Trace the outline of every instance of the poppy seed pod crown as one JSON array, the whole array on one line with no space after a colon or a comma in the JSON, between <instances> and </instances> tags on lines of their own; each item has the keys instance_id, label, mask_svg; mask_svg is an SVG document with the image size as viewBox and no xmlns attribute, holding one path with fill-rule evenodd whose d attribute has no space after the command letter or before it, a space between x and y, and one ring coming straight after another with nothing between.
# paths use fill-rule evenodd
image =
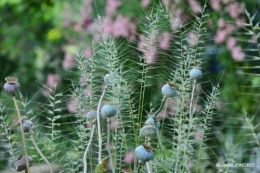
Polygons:
<instances>
[{"instance_id":1,"label":"poppy seed pod crown","mask_svg":"<svg viewBox=\"0 0 260 173\"><path fill-rule=\"evenodd\" d=\"M144 146L146 145L142 145L138 146L135 150L135 154L136 158L142 162L146 162L152 160L154 157L153 152L152 154L151 148L148 148Z\"/></svg>"},{"instance_id":2,"label":"poppy seed pod crown","mask_svg":"<svg viewBox=\"0 0 260 173\"><path fill-rule=\"evenodd\" d=\"M168 84L165 84L162 88L162 92L165 97L173 97L178 95L178 92L174 89Z\"/></svg>"},{"instance_id":3,"label":"poppy seed pod crown","mask_svg":"<svg viewBox=\"0 0 260 173\"><path fill-rule=\"evenodd\" d=\"M18 79L14 77L7 77L5 78L6 82L4 85L4 89L6 92L10 92L12 93L16 91L20 88L20 84L18 83Z\"/></svg>"}]
</instances>

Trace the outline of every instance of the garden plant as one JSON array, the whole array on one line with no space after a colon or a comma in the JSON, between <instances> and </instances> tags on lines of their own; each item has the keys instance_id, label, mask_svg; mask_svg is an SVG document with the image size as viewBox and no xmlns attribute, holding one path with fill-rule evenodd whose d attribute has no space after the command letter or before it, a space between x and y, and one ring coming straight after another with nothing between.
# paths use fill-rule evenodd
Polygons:
<instances>
[{"instance_id":1,"label":"garden plant","mask_svg":"<svg viewBox=\"0 0 260 173\"><path fill-rule=\"evenodd\" d=\"M254 118L249 115L254 108L248 107L241 109L241 116L234 118L234 127L239 126L243 127L237 131L246 134L246 138L240 137L243 141L238 143L234 132L228 128L229 124L225 124L223 114L225 106L221 102L230 88L221 89L221 83L226 77L225 72L220 72L214 80L210 78L208 66L212 59L209 52L213 37L208 33L210 19L214 20L215 13L205 4L198 13L192 12L184 18L173 14L165 4L155 2L140 23L140 40L132 41L121 39L117 39L115 34L105 32L108 25L105 19L98 15L95 25L95 36L90 44L91 50L91 57L85 57L84 53L79 53L74 57L75 63L71 72L70 84L61 91L58 90L59 80L53 86L41 84L40 88L45 97L42 102L35 102L25 96L21 90L37 84L32 82L26 86L19 83L19 73L15 76L6 76L0 103L0 112L1 140L6 150L3 161L12 164L11 169L32 173L37 171L33 170L35 166L40 165L38 172L89 173L184 173L193 172L198 173L229 172L259 172L260 140ZM242 36L240 42L252 46L239 54L240 58L247 58L248 64L237 64L239 71L236 75L246 75L249 81L258 73L250 74L245 70L260 68L249 63L260 58L258 42L259 34L259 26L255 22L256 13L252 16L245 10L247 19L240 25ZM169 35L169 45L160 45L160 41L165 33ZM66 112L66 102L70 103L71 112ZM247 88L249 84L245 83L243 87ZM220 132L226 130L225 134Z\"/></svg>"}]
</instances>

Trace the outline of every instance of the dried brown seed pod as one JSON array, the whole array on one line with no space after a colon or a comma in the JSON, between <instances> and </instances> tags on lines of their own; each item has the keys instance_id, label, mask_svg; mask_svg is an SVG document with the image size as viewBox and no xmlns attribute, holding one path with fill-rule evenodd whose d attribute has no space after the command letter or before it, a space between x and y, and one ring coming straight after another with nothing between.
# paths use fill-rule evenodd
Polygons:
<instances>
[{"instance_id":1,"label":"dried brown seed pod","mask_svg":"<svg viewBox=\"0 0 260 173\"><path fill-rule=\"evenodd\" d=\"M26 169L26 158L22 153L16 161L15 164L15 170L18 171L22 171ZM32 166L33 164L33 159L29 156L28 155L29 166Z\"/></svg>"}]
</instances>

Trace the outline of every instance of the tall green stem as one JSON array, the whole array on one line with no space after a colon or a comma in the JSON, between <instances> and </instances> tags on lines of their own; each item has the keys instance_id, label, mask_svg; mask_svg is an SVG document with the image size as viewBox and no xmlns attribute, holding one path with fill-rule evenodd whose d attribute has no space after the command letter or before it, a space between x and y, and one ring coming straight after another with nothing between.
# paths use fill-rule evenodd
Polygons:
<instances>
[{"instance_id":1,"label":"tall green stem","mask_svg":"<svg viewBox=\"0 0 260 173\"><path fill-rule=\"evenodd\" d=\"M101 103L106 91L107 87L106 85L105 87L99 101L97 109L97 120L98 130L98 134L99 140L98 138L99 147L98 160L100 164L102 162L101 158L102 148L102 137L101 132L100 117L100 109Z\"/></svg>"},{"instance_id":2,"label":"tall green stem","mask_svg":"<svg viewBox=\"0 0 260 173\"><path fill-rule=\"evenodd\" d=\"M167 99L168 98L164 96L160 106L158 110L155 112L154 116L156 119L158 114L159 114L163 107Z\"/></svg>"},{"instance_id":3,"label":"tall green stem","mask_svg":"<svg viewBox=\"0 0 260 173\"><path fill-rule=\"evenodd\" d=\"M112 155L110 149L110 144L109 146L110 142L110 118L107 118L107 149L109 156L110 163L112 170L113 173L115 173L115 169L114 168Z\"/></svg>"},{"instance_id":4,"label":"tall green stem","mask_svg":"<svg viewBox=\"0 0 260 173\"><path fill-rule=\"evenodd\" d=\"M37 145L31 132L30 137L30 138L32 142L35 147L35 148L42 158L46 163L49 167L50 171L50 173L53 173L52 167L48 160L46 158L41 151Z\"/></svg>"},{"instance_id":5,"label":"tall green stem","mask_svg":"<svg viewBox=\"0 0 260 173\"><path fill-rule=\"evenodd\" d=\"M12 95L15 106L17 113L19 121L21 132L22 136L22 140L24 149L24 152L26 160L26 168L28 173L30 173L29 163L27 150L26 148L26 144L24 130L22 125L22 121L19 109L15 96L14 92Z\"/></svg>"},{"instance_id":6,"label":"tall green stem","mask_svg":"<svg viewBox=\"0 0 260 173\"><path fill-rule=\"evenodd\" d=\"M137 173L140 173L142 163L139 161L138 162Z\"/></svg>"},{"instance_id":7,"label":"tall green stem","mask_svg":"<svg viewBox=\"0 0 260 173\"><path fill-rule=\"evenodd\" d=\"M95 128L95 124L93 124L92 127L91 134L88 144L84 153L84 173L87 173L87 154L92 141L93 136Z\"/></svg>"},{"instance_id":8,"label":"tall green stem","mask_svg":"<svg viewBox=\"0 0 260 173\"><path fill-rule=\"evenodd\" d=\"M196 80L193 81L193 86L191 98L190 105L190 121L191 121L193 113L192 112L192 106L194 94L196 84Z\"/></svg>"}]
</instances>

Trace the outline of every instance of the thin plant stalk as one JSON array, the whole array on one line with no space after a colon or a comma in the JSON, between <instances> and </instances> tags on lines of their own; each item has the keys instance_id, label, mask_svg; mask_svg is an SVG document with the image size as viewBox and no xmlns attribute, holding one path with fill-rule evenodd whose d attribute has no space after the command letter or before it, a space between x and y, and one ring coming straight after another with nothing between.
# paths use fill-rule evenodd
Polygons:
<instances>
[{"instance_id":1,"label":"thin plant stalk","mask_svg":"<svg viewBox=\"0 0 260 173\"><path fill-rule=\"evenodd\" d=\"M147 162L146 161L147 171L148 173L152 173L153 172L152 169L151 161ZM151 138L149 137L147 137L147 142L145 142L149 145L147 146L151 146Z\"/></svg>"},{"instance_id":2,"label":"thin plant stalk","mask_svg":"<svg viewBox=\"0 0 260 173\"><path fill-rule=\"evenodd\" d=\"M53 173L52 167L50 163L47 159L43 154L39 148L37 144L34 139L33 134L32 136L32 132L30 132L30 138L35 148L42 158L46 163L48 166L50 170L50 173Z\"/></svg>"},{"instance_id":3,"label":"thin plant stalk","mask_svg":"<svg viewBox=\"0 0 260 173\"><path fill-rule=\"evenodd\" d=\"M113 173L115 173L115 168L114 168L112 155L110 149L110 144L109 146L110 142L110 118L107 118L107 149L109 156L110 163L112 170Z\"/></svg>"},{"instance_id":4,"label":"thin plant stalk","mask_svg":"<svg viewBox=\"0 0 260 173\"><path fill-rule=\"evenodd\" d=\"M26 143L24 131L22 124L22 121L19 109L15 96L14 92L12 95L15 106L18 116L20 127L22 136L22 140L24 149L24 152L26 160L26 169L28 173L30 173L30 169L29 164L28 155L26 147Z\"/></svg>"},{"instance_id":5,"label":"thin plant stalk","mask_svg":"<svg viewBox=\"0 0 260 173\"><path fill-rule=\"evenodd\" d=\"M93 124L92 127L91 134L88 144L84 153L84 173L87 173L87 154L91 144L93 137L95 128L95 124Z\"/></svg>"},{"instance_id":6,"label":"thin plant stalk","mask_svg":"<svg viewBox=\"0 0 260 173\"><path fill-rule=\"evenodd\" d=\"M101 158L102 148L102 137L101 132L100 117L100 110L101 102L105 94L107 87L106 85L105 87L99 101L97 109L97 118L98 134L98 141L99 145L98 160L100 164L102 162Z\"/></svg>"},{"instance_id":7,"label":"thin plant stalk","mask_svg":"<svg viewBox=\"0 0 260 173\"><path fill-rule=\"evenodd\" d=\"M194 95L195 88L196 86L196 80L194 80L193 83L192 93L190 103L190 121L192 118L192 114L193 116L192 110L192 106Z\"/></svg>"},{"instance_id":8,"label":"thin plant stalk","mask_svg":"<svg viewBox=\"0 0 260 173\"><path fill-rule=\"evenodd\" d=\"M140 162L142 161L138 161L137 173L140 173L142 163Z\"/></svg>"},{"instance_id":9,"label":"thin plant stalk","mask_svg":"<svg viewBox=\"0 0 260 173\"><path fill-rule=\"evenodd\" d=\"M162 109L167 99L168 98L164 96L160 106L158 110L155 112L154 116L157 120L157 116ZM159 132L159 130L156 126L156 132L158 141L161 148L161 149L165 149L165 147L163 146L161 138Z\"/></svg>"},{"instance_id":10,"label":"thin plant stalk","mask_svg":"<svg viewBox=\"0 0 260 173\"><path fill-rule=\"evenodd\" d=\"M167 99L168 98L164 96L160 106L158 110L155 112L154 117L157 118L157 116L162 109Z\"/></svg>"}]
</instances>

